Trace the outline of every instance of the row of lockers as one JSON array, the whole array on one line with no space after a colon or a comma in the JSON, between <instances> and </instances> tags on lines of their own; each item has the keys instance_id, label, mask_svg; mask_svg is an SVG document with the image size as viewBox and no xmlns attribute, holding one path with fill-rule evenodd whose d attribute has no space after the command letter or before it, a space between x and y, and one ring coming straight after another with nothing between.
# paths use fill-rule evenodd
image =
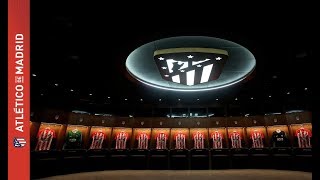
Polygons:
<instances>
[{"instance_id":1,"label":"row of lockers","mask_svg":"<svg viewBox=\"0 0 320 180\"><path fill-rule=\"evenodd\" d=\"M295 124L304 123L311 123L311 112L298 112L283 114L276 114L261 116L251 116L245 117L241 116L233 117L218 117L196 118L178 118L156 117L118 117L98 115L81 114L77 113L49 110L42 112L36 113L30 118L34 122L43 122L63 124L73 124L89 126L123 127L131 127L135 128L142 127L164 128L162 127L171 128L178 128L182 127L187 128L193 128L200 127L204 128L217 127L241 127L260 126L283 125Z\"/></svg>"},{"instance_id":2,"label":"row of lockers","mask_svg":"<svg viewBox=\"0 0 320 180\"><path fill-rule=\"evenodd\" d=\"M254 148L273 147L277 146L275 142L279 138L285 138L289 141L282 146L307 148L311 147L312 127L311 123L306 123L286 125L263 126L241 127L230 127L200 128L139 128L117 127L92 126L59 124L55 123L45 123L31 122L31 149L41 150L39 141L48 138L49 132L52 137L49 148L41 148L43 150L68 148L67 143L72 136L72 141L80 141L77 148L88 149L111 148L154 149L159 148L159 141L161 137L164 144L160 148L168 149L219 148ZM94 139L99 139L102 135L104 140L97 143L93 143ZM283 137L273 135L278 131L282 133ZM221 144L217 146L217 138L221 140ZM241 140L239 147L234 144L240 142L236 140ZM41 145L48 146L47 142ZM257 143L259 137L261 141ZM197 147L199 142L201 146ZM183 143L183 145L178 144Z\"/></svg>"}]
</instances>

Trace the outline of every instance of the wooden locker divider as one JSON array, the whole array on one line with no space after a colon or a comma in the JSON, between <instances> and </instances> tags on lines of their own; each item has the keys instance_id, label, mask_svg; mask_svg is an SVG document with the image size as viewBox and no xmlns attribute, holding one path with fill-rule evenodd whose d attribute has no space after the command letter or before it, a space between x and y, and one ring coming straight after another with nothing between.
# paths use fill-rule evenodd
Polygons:
<instances>
[{"instance_id":1,"label":"wooden locker divider","mask_svg":"<svg viewBox=\"0 0 320 180\"><path fill-rule=\"evenodd\" d=\"M58 138L59 136L58 146L57 144L58 150L62 150L63 146L65 142L65 137L67 129L67 125L65 124L63 124L60 132Z\"/></svg>"},{"instance_id":2,"label":"wooden locker divider","mask_svg":"<svg viewBox=\"0 0 320 180\"><path fill-rule=\"evenodd\" d=\"M36 148L37 140L37 134L41 124L40 122L34 122L30 121L30 150L32 151Z\"/></svg>"}]
</instances>

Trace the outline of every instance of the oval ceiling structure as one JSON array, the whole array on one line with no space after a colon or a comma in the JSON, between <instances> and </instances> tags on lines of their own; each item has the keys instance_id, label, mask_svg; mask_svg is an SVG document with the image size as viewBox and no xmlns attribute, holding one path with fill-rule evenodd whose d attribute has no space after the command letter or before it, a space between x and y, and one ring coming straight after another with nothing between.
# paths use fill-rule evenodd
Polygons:
<instances>
[{"instance_id":1,"label":"oval ceiling structure","mask_svg":"<svg viewBox=\"0 0 320 180\"><path fill-rule=\"evenodd\" d=\"M133 51L128 57L126 61L126 68L130 75L139 81L150 86L162 89L177 91L202 91L223 88L237 83L243 80L252 73L256 65L256 61L252 53L247 49L240 45L230 41L217 38L200 36L182 36L178 37L172 37L154 41L141 46Z\"/></svg>"}]
</instances>

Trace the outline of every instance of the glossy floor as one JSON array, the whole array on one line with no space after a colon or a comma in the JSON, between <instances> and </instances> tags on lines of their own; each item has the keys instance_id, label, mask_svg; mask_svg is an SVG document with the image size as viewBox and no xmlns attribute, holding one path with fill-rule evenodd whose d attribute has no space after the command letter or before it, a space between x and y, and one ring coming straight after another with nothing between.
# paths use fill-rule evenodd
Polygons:
<instances>
[{"instance_id":1,"label":"glossy floor","mask_svg":"<svg viewBox=\"0 0 320 180\"><path fill-rule=\"evenodd\" d=\"M207 180L211 179L232 180L234 179L239 180L257 180L255 179L272 180L276 179L279 180L312 180L312 173L306 172L293 171L273 170L260 170L246 169L244 170L196 170L188 171L190 170L182 171L158 170L150 171L152 170L129 170L109 171L89 172L73 174L65 175L43 178L43 180L82 180L101 180L106 179L111 180L115 179L116 180L144 180L148 179L157 180Z\"/></svg>"}]
</instances>

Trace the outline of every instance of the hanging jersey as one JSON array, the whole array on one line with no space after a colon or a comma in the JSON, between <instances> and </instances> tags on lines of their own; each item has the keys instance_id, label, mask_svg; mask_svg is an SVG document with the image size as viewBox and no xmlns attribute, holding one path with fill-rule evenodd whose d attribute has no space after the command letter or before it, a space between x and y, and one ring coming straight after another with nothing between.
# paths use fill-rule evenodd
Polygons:
<instances>
[{"instance_id":1,"label":"hanging jersey","mask_svg":"<svg viewBox=\"0 0 320 180\"><path fill-rule=\"evenodd\" d=\"M76 149L81 148L82 142L82 133L80 131L76 130L77 131L73 130L71 130L67 133L66 148L71 149Z\"/></svg>"},{"instance_id":2,"label":"hanging jersey","mask_svg":"<svg viewBox=\"0 0 320 180\"><path fill-rule=\"evenodd\" d=\"M142 133L137 136L138 144L138 149L148 149L148 140L149 138L147 134L146 133Z\"/></svg>"},{"instance_id":3,"label":"hanging jersey","mask_svg":"<svg viewBox=\"0 0 320 180\"><path fill-rule=\"evenodd\" d=\"M230 135L231 144L232 148L242 148L241 141L241 137L240 133L236 132L232 132Z\"/></svg>"},{"instance_id":4,"label":"hanging jersey","mask_svg":"<svg viewBox=\"0 0 320 180\"><path fill-rule=\"evenodd\" d=\"M312 136L311 130L310 132L309 130L304 128L299 128L301 129L296 130L295 136L297 137L298 141L299 148L311 148L311 143L310 139Z\"/></svg>"},{"instance_id":5,"label":"hanging jersey","mask_svg":"<svg viewBox=\"0 0 320 180\"><path fill-rule=\"evenodd\" d=\"M259 131L254 131L252 132L251 133L250 138L252 141L252 148L263 148L264 146L263 142L264 136L264 134Z\"/></svg>"},{"instance_id":6,"label":"hanging jersey","mask_svg":"<svg viewBox=\"0 0 320 180\"><path fill-rule=\"evenodd\" d=\"M39 131L37 136L38 140L37 147L36 145L36 150L39 151L50 150L50 149L52 142L53 138L56 138L56 135L54 130L48 128L44 128L46 129Z\"/></svg>"},{"instance_id":7,"label":"hanging jersey","mask_svg":"<svg viewBox=\"0 0 320 180\"><path fill-rule=\"evenodd\" d=\"M213 142L213 149L222 149L223 147L222 141L223 137L221 133L217 131L214 131L216 132L212 133L211 137Z\"/></svg>"},{"instance_id":8,"label":"hanging jersey","mask_svg":"<svg viewBox=\"0 0 320 180\"><path fill-rule=\"evenodd\" d=\"M272 139L271 137L272 141L273 147L287 147L288 145L287 146L288 139L286 133L283 131L274 131L272 135Z\"/></svg>"},{"instance_id":9,"label":"hanging jersey","mask_svg":"<svg viewBox=\"0 0 320 180\"><path fill-rule=\"evenodd\" d=\"M175 148L176 149L185 149L185 135L181 133L178 133L175 137L175 143L176 141Z\"/></svg>"},{"instance_id":10,"label":"hanging jersey","mask_svg":"<svg viewBox=\"0 0 320 180\"><path fill-rule=\"evenodd\" d=\"M90 148L91 149L102 149L103 142L106 137L106 135L102 132L96 132L92 134L92 142Z\"/></svg>"},{"instance_id":11,"label":"hanging jersey","mask_svg":"<svg viewBox=\"0 0 320 180\"><path fill-rule=\"evenodd\" d=\"M204 135L202 133L198 132L194 135L193 140L194 138L194 149L204 149Z\"/></svg>"},{"instance_id":12,"label":"hanging jersey","mask_svg":"<svg viewBox=\"0 0 320 180\"><path fill-rule=\"evenodd\" d=\"M166 149L166 147L167 137L165 133L159 133L156 138L156 149Z\"/></svg>"},{"instance_id":13,"label":"hanging jersey","mask_svg":"<svg viewBox=\"0 0 320 180\"><path fill-rule=\"evenodd\" d=\"M128 134L124 132L120 132L120 133L116 135L116 145L115 149L126 149L126 145L128 137Z\"/></svg>"}]
</instances>

